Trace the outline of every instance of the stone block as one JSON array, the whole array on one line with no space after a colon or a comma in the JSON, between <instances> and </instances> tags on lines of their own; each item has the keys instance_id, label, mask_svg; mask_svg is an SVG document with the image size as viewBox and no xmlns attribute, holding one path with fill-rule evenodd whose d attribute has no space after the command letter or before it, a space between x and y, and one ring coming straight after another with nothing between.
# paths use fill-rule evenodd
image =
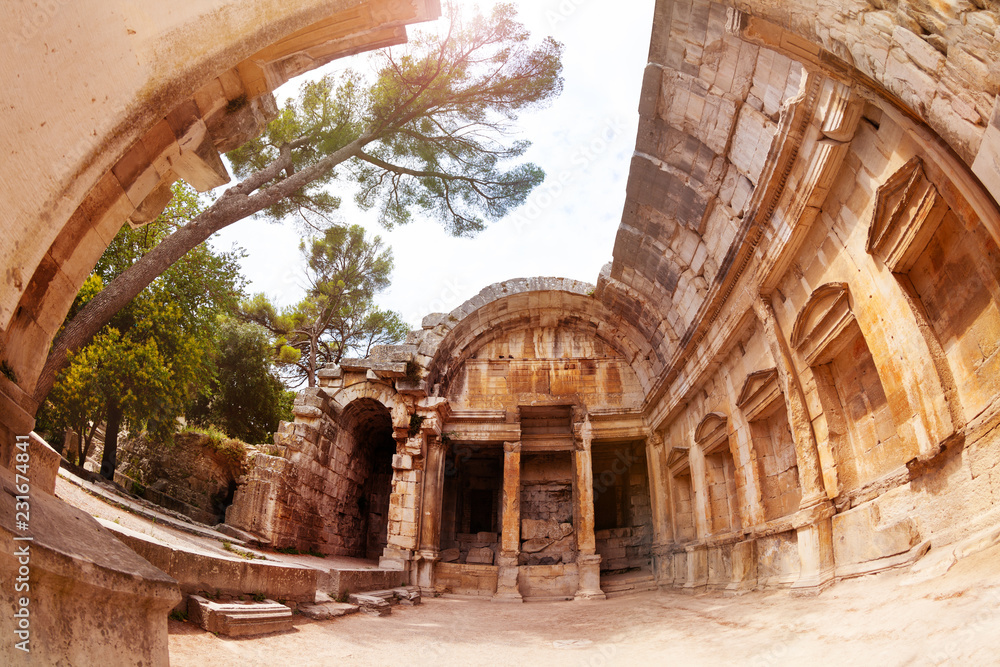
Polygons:
<instances>
[{"instance_id":1,"label":"stone block","mask_svg":"<svg viewBox=\"0 0 1000 667\"><path fill-rule=\"evenodd\" d=\"M492 549L487 547L480 548L471 548L466 557L466 562L470 564L476 564L493 565L494 553Z\"/></svg>"},{"instance_id":2,"label":"stone block","mask_svg":"<svg viewBox=\"0 0 1000 667\"><path fill-rule=\"evenodd\" d=\"M214 602L198 595L191 595L188 599L188 616L191 621L207 631L230 637L252 636L292 630L292 610L288 607L269 599L263 602L227 603Z\"/></svg>"},{"instance_id":3,"label":"stone block","mask_svg":"<svg viewBox=\"0 0 1000 667\"><path fill-rule=\"evenodd\" d=\"M461 553L459 549L455 548L449 548L440 552L440 562L445 563L456 563L460 559Z\"/></svg>"},{"instance_id":4,"label":"stone block","mask_svg":"<svg viewBox=\"0 0 1000 667\"><path fill-rule=\"evenodd\" d=\"M379 616L388 616L391 612L391 604L385 597L372 594L353 594L349 596L349 601L359 607L361 611L370 615Z\"/></svg>"}]
</instances>

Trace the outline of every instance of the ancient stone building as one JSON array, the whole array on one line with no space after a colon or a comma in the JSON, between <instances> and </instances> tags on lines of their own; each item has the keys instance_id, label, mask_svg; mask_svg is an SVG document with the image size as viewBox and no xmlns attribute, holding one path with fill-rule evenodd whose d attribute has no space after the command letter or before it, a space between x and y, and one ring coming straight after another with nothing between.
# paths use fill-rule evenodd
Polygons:
<instances>
[{"instance_id":1,"label":"ancient stone building","mask_svg":"<svg viewBox=\"0 0 1000 667\"><path fill-rule=\"evenodd\" d=\"M275 436L281 456L258 455L228 514L228 522L283 545L378 558L424 588L508 599L598 598L618 571L645 570L659 587L737 592L762 587L816 594L835 580L897 566L1000 522L1000 103L1000 9L985 1L869 0L658 0L639 109L640 123L614 258L592 285L545 277L494 284L451 313L430 315L406 343L321 371L321 386L299 395L295 420ZM12 460L14 437L30 429L34 407L29 397L47 342L110 233L128 217L141 223L166 175L213 181L212 159L196 140L208 130L216 150L242 134L215 124L212 111L258 81L237 66L246 59L300 66L310 49L283 60L269 48L319 15L303 1L260 20L193 65L180 49L119 79L81 74L57 94L40 94L0 64L4 82L24 100L3 132L19 159L4 162L0 187L14 208L3 210L1 351L14 379L0 378L3 464ZM412 3L333 3L394 27L427 16ZM136 48L114 41L96 50L115 61ZM267 117L267 96L245 120L248 134ZM96 140L67 141L79 124L99 126ZM173 132L165 148L150 147L156 126ZM48 129L33 127L42 104L52 104ZM37 71L31 52L11 66ZM227 3L216 3L210 21L223 21ZM121 5L128 25L146 26ZM192 15L185 27L206 27Z\"/></svg>"}]
</instances>

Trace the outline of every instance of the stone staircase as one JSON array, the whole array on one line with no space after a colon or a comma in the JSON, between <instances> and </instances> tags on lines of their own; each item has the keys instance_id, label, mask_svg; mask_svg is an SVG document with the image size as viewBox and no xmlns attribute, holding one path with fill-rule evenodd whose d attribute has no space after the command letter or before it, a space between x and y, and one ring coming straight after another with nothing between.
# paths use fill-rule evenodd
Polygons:
<instances>
[{"instance_id":1,"label":"stone staircase","mask_svg":"<svg viewBox=\"0 0 1000 667\"><path fill-rule=\"evenodd\" d=\"M657 591L658 587L651 571L644 569L634 571L610 575L601 576L601 587L607 598L611 598L629 595L647 591Z\"/></svg>"}]
</instances>

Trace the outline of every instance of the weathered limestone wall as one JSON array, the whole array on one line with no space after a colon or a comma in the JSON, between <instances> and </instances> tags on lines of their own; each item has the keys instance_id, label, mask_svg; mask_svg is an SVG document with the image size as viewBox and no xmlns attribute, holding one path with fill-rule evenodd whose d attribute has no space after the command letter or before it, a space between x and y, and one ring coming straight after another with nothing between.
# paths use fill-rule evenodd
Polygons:
<instances>
[{"instance_id":1,"label":"weathered limestone wall","mask_svg":"<svg viewBox=\"0 0 1000 667\"><path fill-rule=\"evenodd\" d=\"M647 394L643 413L664 444L648 450L654 513L656 572L661 585L734 589L789 585L802 592L816 591L833 578L873 571L917 558L929 544L944 544L997 523L1000 503L996 481L1000 414L1000 276L997 205L972 173L991 188L984 166L996 91L995 50L996 10L967 3L818 3L737 2L741 13L711 2L663 2L657 8L628 199L614 265L599 283L597 295L606 301L625 281L646 304L664 302L649 276L671 276L666 267L687 267L661 245L645 256L640 249L666 230L695 229L707 247L705 263L724 256L699 297L676 293L664 316L680 322L668 367ZM752 187L742 208L715 191L703 210L694 194L658 207L648 201L658 187L681 194L676 163L651 176L645 162L652 136L676 137L664 153L676 160L714 129L725 100L735 107L732 133L719 146ZM690 169L681 182L693 193L705 172ZM767 118L755 127L739 120L748 107ZM742 81L750 92L734 101L732 83Z\"/></svg>"},{"instance_id":2,"label":"weathered limestone wall","mask_svg":"<svg viewBox=\"0 0 1000 667\"><path fill-rule=\"evenodd\" d=\"M232 507L227 511L227 523L260 535L277 547L290 547L305 551L375 558L380 555L385 545L392 457L394 450L391 421L387 409L368 398L341 409L320 387L301 391L295 402L296 422L283 424L274 438L283 455L280 459L259 454L249 467L248 476L237 490ZM388 451L384 446L386 437L389 443Z\"/></svg>"}]
</instances>

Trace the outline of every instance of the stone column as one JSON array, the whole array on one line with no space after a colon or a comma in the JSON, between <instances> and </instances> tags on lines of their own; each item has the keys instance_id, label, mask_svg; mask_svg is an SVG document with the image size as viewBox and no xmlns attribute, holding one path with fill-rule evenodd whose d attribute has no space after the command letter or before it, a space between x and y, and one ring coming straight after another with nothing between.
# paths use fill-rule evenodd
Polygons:
<instances>
[{"instance_id":1,"label":"stone column","mask_svg":"<svg viewBox=\"0 0 1000 667\"><path fill-rule=\"evenodd\" d=\"M648 436L646 444L647 462L651 501L655 544L666 544L673 540L670 527L670 508L671 500L664 477L665 464L664 459L664 443L659 434L654 431Z\"/></svg>"},{"instance_id":2,"label":"stone column","mask_svg":"<svg viewBox=\"0 0 1000 667\"><path fill-rule=\"evenodd\" d=\"M778 323L769 297L761 295L753 303L755 314L763 326L768 344L776 363L776 367L787 407L788 418L794 441L801 491L800 509L807 509L828 501L827 495L823 481L816 440L804 393L795 370L789 348Z\"/></svg>"},{"instance_id":3,"label":"stone column","mask_svg":"<svg viewBox=\"0 0 1000 667\"><path fill-rule=\"evenodd\" d=\"M605 599L605 595L600 586L600 567L601 557L596 551L594 498L593 491L592 440L592 428L588 416L581 427L574 458L575 465L574 496L576 503L574 509L578 553L577 560L579 583L575 599L582 600Z\"/></svg>"},{"instance_id":4,"label":"stone column","mask_svg":"<svg viewBox=\"0 0 1000 667\"><path fill-rule=\"evenodd\" d=\"M520 468L521 442L504 442L504 461L501 551L498 557L498 581L497 590L492 599L497 602L523 602L518 585L518 559L520 548Z\"/></svg>"},{"instance_id":5,"label":"stone column","mask_svg":"<svg viewBox=\"0 0 1000 667\"><path fill-rule=\"evenodd\" d=\"M433 594L434 574L434 567L439 558L441 526L441 514L445 463L448 446L438 437L433 437L428 440L423 481L423 492L422 496L419 549L418 584L424 594Z\"/></svg>"},{"instance_id":6,"label":"stone column","mask_svg":"<svg viewBox=\"0 0 1000 667\"><path fill-rule=\"evenodd\" d=\"M833 547L832 521L830 517L831 512L824 512L824 517L797 528L797 542L800 564L800 572L798 578L791 588L791 594L798 596L818 595L824 588L833 582L835 570Z\"/></svg>"}]
</instances>

